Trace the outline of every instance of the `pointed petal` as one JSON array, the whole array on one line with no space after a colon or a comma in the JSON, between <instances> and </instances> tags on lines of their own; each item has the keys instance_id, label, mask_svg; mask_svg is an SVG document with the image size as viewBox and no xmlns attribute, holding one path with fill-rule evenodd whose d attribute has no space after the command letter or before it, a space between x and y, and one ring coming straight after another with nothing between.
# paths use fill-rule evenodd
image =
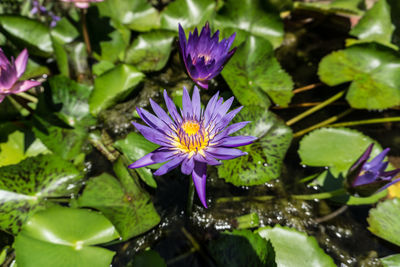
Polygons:
<instances>
[{"instance_id":1,"label":"pointed petal","mask_svg":"<svg viewBox=\"0 0 400 267\"><path fill-rule=\"evenodd\" d=\"M171 116L174 120L175 122L179 123L183 120L182 119L177 110L175 105L172 100L171 100L167 94L166 90L164 90L164 97L167 108Z\"/></svg>"},{"instance_id":2,"label":"pointed petal","mask_svg":"<svg viewBox=\"0 0 400 267\"><path fill-rule=\"evenodd\" d=\"M208 89L208 81L205 81L195 80L196 84L203 88L204 89Z\"/></svg>"},{"instance_id":3,"label":"pointed petal","mask_svg":"<svg viewBox=\"0 0 400 267\"><path fill-rule=\"evenodd\" d=\"M183 112L182 115L184 119L187 118L191 118L193 114L192 102L190 98L189 94L186 88L184 86L183 90L182 103Z\"/></svg>"},{"instance_id":4,"label":"pointed petal","mask_svg":"<svg viewBox=\"0 0 400 267\"><path fill-rule=\"evenodd\" d=\"M387 177L391 177L391 178L395 177L399 172L400 174L400 168L398 169L397 169L385 172L382 173L382 176Z\"/></svg>"},{"instance_id":5,"label":"pointed petal","mask_svg":"<svg viewBox=\"0 0 400 267\"><path fill-rule=\"evenodd\" d=\"M387 154L390 150L390 148L386 148L379 154L369 162L365 163L364 168L368 169L380 165L386 156Z\"/></svg>"},{"instance_id":6,"label":"pointed petal","mask_svg":"<svg viewBox=\"0 0 400 267\"><path fill-rule=\"evenodd\" d=\"M28 52L26 48L18 55L18 56L15 61L16 70L17 72L17 76L18 78L22 76L22 75L25 71L28 60Z\"/></svg>"},{"instance_id":7,"label":"pointed petal","mask_svg":"<svg viewBox=\"0 0 400 267\"><path fill-rule=\"evenodd\" d=\"M217 159L225 160L229 159L233 159L244 155L247 155L247 153L241 151L241 150L229 148L215 147L217 148L212 147L208 147L206 151L211 154L211 155Z\"/></svg>"},{"instance_id":8,"label":"pointed petal","mask_svg":"<svg viewBox=\"0 0 400 267\"><path fill-rule=\"evenodd\" d=\"M159 176L163 175L175 168L182 162L183 158L178 156L177 156L170 161L163 165L155 172L154 171L154 175Z\"/></svg>"},{"instance_id":9,"label":"pointed petal","mask_svg":"<svg viewBox=\"0 0 400 267\"><path fill-rule=\"evenodd\" d=\"M38 86L42 83L36 81L26 80L27 81L17 82L10 91L15 94L26 91L36 86Z\"/></svg>"},{"instance_id":10,"label":"pointed petal","mask_svg":"<svg viewBox=\"0 0 400 267\"><path fill-rule=\"evenodd\" d=\"M365 163L368 159L372 151L374 144L375 143L371 143L367 148L365 151L353 165L350 169L349 172L352 172L356 170L361 165Z\"/></svg>"},{"instance_id":11,"label":"pointed petal","mask_svg":"<svg viewBox=\"0 0 400 267\"><path fill-rule=\"evenodd\" d=\"M233 147L244 146L252 143L258 138L251 136L231 136L233 137L228 137L224 138L221 142L218 143L218 146L229 147Z\"/></svg>"},{"instance_id":12,"label":"pointed petal","mask_svg":"<svg viewBox=\"0 0 400 267\"><path fill-rule=\"evenodd\" d=\"M174 124L174 123L165 111L155 102L150 98L150 103L153 110L156 115L167 124Z\"/></svg>"},{"instance_id":13,"label":"pointed petal","mask_svg":"<svg viewBox=\"0 0 400 267\"><path fill-rule=\"evenodd\" d=\"M163 133L167 133L170 132L170 129L168 125L166 124L160 119L146 110L142 108L137 108L137 112L144 122L152 128L156 129L161 132Z\"/></svg>"},{"instance_id":14,"label":"pointed petal","mask_svg":"<svg viewBox=\"0 0 400 267\"><path fill-rule=\"evenodd\" d=\"M178 24L179 32L179 41L180 47L179 47L183 58L185 59L187 55L186 52L186 46L187 46L186 42L186 38L185 33L181 25L182 24Z\"/></svg>"},{"instance_id":15,"label":"pointed petal","mask_svg":"<svg viewBox=\"0 0 400 267\"><path fill-rule=\"evenodd\" d=\"M200 120L201 106L200 95L199 90L197 86L194 86L194 88L192 96L192 103L193 113L195 117L198 121Z\"/></svg>"},{"instance_id":16,"label":"pointed petal","mask_svg":"<svg viewBox=\"0 0 400 267\"><path fill-rule=\"evenodd\" d=\"M400 182L400 178L396 179L387 184L378 190L377 192L379 192L387 188L392 185L398 183L396 182Z\"/></svg>"},{"instance_id":17,"label":"pointed petal","mask_svg":"<svg viewBox=\"0 0 400 267\"><path fill-rule=\"evenodd\" d=\"M147 154L138 160L128 166L128 168L133 169L142 167L154 164L159 162L155 162L152 158L154 154L154 152L150 152L152 153Z\"/></svg>"},{"instance_id":18,"label":"pointed petal","mask_svg":"<svg viewBox=\"0 0 400 267\"><path fill-rule=\"evenodd\" d=\"M197 162L196 161L194 169L192 173L192 178L199 198L204 207L207 208L206 197L206 176L207 166L205 163Z\"/></svg>"},{"instance_id":19,"label":"pointed petal","mask_svg":"<svg viewBox=\"0 0 400 267\"><path fill-rule=\"evenodd\" d=\"M149 141L162 146L171 146L168 142L165 135L154 129L137 123L133 122L132 123L139 132Z\"/></svg>"},{"instance_id":20,"label":"pointed petal","mask_svg":"<svg viewBox=\"0 0 400 267\"><path fill-rule=\"evenodd\" d=\"M191 159L185 158L187 159L183 160L181 167L181 172L186 175L187 175L191 174L194 168L195 162L193 157L189 158Z\"/></svg>"}]
</instances>

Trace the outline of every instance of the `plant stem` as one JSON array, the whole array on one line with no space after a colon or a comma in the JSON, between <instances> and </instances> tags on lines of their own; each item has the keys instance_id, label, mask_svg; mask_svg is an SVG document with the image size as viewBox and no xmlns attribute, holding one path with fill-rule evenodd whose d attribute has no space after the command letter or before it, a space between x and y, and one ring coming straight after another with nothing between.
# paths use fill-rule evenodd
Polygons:
<instances>
[{"instance_id":1,"label":"plant stem","mask_svg":"<svg viewBox=\"0 0 400 267\"><path fill-rule=\"evenodd\" d=\"M210 266L215 266L215 265L212 259L210 259L207 255L202 249L200 245L197 241L193 236L193 235L186 230L186 228L182 227L181 230L186 237L191 243L194 249L199 252L202 257L207 261L209 267Z\"/></svg>"},{"instance_id":2,"label":"plant stem","mask_svg":"<svg viewBox=\"0 0 400 267\"><path fill-rule=\"evenodd\" d=\"M17 95L29 101L34 103L38 103L38 99L36 97L26 93L22 92L18 93Z\"/></svg>"},{"instance_id":3,"label":"plant stem","mask_svg":"<svg viewBox=\"0 0 400 267\"><path fill-rule=\"evenodd\" d=\"M316 84L312 84L302 87L298 88L294 90L293 89L293 94L295 94L306 91L310 90L322 85L322 83L314 83Z\"/></svg>"},{"instance_id":4,"label":"plant stem","mask_svg":"<svg viewBox=\"0 0 400 267\"><path fill-rule=\"evenodd\" d=\"M86 14L87 10L85 9L81 9L81 15L82 31L88 55L90 56L91 54L91 46L88 31L87 27Z\"/></svg>"},{"instance_id":5,"label":"plant stem","mask_svg":"<svg viewBox=\"0 0 400 267\"><path fill-rule=\"evenodd\" d=\"M348 207L349 206L345 205L335 211L327 215L320 218L317 218L316 221L317 223L321 223L332 219L336 217L346 211Z\"/></svg>"},{"instance_id":6,"label":"plant stem","mask_svg":"<svg viewBox=\"0 0 400 267\"><path fill-rule=\"evenodd\" d=\"M354 121L339 123L329 125L329 127L340 127L353 126L360 125L373 124L391 122L398 122L400 121L400 117L389 117L391 118L386 118L370 119L366 120Z\"/></svg>"},{"instance_id":7,"label":"plant stem","mask_svg":"<svg viewBox=\"0 0 400 267\"><path fill-rule=\"evenodd\" d=\"M24 109L25 109L31 114L35 113L34 112L34 110L26 103L24 99L21 98L17 95L12 95L14 94L8 96L12 97L10 98L11 102L15 105L14 106L17 104L21 105ZM15 104L13 101L13 100L16 102ZM17 105L16 108L18 109Z\"/></svg>"},{"instance_id":8,"label":"plant stem","mask_svg":"<svg viewBox=\"0 0 400 267\"><path fill-rule=\"evenodd\" d=\"M303 135L313 130L327 125L336 121L345 116L346 116L354 110L350 108L343 112L337 115L331 117L319 123L307 128L293 134L294 139L295 138Z\"/></svg>"},{"instance_id":9,"label":"plant stem","mask_svg":"<svg viewBox=\"0 0 400 267\"><path fill-rule=\"evenodd\" d=\"M286 122L286 125L290 126L308 116L317 111L321 109L340 98L341 97L345 94L345 91L344 90L338 93L314 107L309 109Z\"/></svg>"},{"instance_id":10,"label":"plant stem","mask_svg":"<svg viewBox=\"0 0 400 267\"><path fill-rule=\"evenodd\" d=\"M193 203L194 197L195 188L194 187L194 183L192 179L191 178L189 184L188 197L187 202L186 211L189 216L192 214Z\"/></svg>"},{"instance_id":11,"label":"plant stem","mask_svg":"<svg viewBox=\"0 0 400 267\"><path fill-rule=\"evenodd\" d=\"M267 195L263 196L252 196L234 197L226 197L218 198L216 201L216 203L220 203L235 202L246 201L253 200L262 202L270 200L271 200L276 197L274 196Z\"/></svg>"},{"instance_id":12,"label":"plant stem","mask_svg":"<svg viewBox=\"0 0 400 267\"><path fill-rule=\"evenodd\" d=\"M322 199L326 199L330 198L334 196L342 195L346 193L345 189L341 188L342 189L335 190L333 191L320 193L303 195L291 195L292 198L300 200L307 200Z\"/></svg>"}]
</instances>

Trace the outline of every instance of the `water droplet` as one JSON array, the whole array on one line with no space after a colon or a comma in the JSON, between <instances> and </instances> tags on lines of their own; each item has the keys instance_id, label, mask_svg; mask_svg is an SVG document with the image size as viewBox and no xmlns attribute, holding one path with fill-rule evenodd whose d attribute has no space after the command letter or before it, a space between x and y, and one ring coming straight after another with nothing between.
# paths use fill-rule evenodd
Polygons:
<instances>
[{"instance_id":1,"label":"water droplet","mask_svg":"<svg viewBox=\"0 0 400 267\"><path fill-rule=\"evenodd\" d=\"M268 167L269 166L268 163L263 163L264 168L265 167Z\"/></svg>"}]
</instances>

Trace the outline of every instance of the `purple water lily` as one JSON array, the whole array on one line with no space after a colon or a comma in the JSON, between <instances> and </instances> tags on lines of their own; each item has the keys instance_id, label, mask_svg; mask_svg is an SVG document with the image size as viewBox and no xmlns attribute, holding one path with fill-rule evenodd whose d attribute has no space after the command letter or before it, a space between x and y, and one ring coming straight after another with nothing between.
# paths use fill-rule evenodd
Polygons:
<instances>
[{"instance_id":1,"label":"purple water lily","mask_svg":"<svg viewBox=\"0 0 400 267\"><path fill-rule=\"evenodd\" d=\"M208 22L202 29L200 35L198 35L198 31L195 27L193 34L189 32L188 40L186 40L185 32L179 23L179 33L180 51L188 74L194 82L203 88L208 89L208 81L212 79L220 73L224 67L224 66L236 51L236 47L229 51L230 48L235 38L236 33L235 33L227 39L224 39L219 42L219 31L215 32L211 38L210 28Z\"/></svg>"},{"instance_id":2,"label":"purple water lily","mask_svg":"<svg viewBox=\"0 0 400 267\"><path fill-rule=\"evenodd\" d=\"M362 196L368 196L374 193L378 190L380 191L399 181L400 179L391 180L399 173L400 173L400 169L396 169L391 171L385 171L389 163L387 161L383 162L383 161L387 154L390 150L390 148L384 149L381 153L371 160L372 161L367 162L369 158L374 144L372 143L350 169L347 177L348 183L352 190L358 193Z\"/></svg>"},{"instance_id":3,"label":"purple water lily","mask_svg":"<svg viewBox=\"0 0 400 267\"><path fill-rule=\"evenodd\" d=\"M206 175L207 165L217 165L221 164L219 160L226 160L235 158L247 154L239 150L232 148L250 144L257 138L250 136L228 136L242 128L250 122L240 122L227 126L242 107L227 113L233 101L233 97L224 102L217 92L211 99L204 110L201 107L199 89L195 86L191 99L185 87L183 91L182 109L179 114L175 105L164 89L164 98L170 116L157 104L150 98L150 103L156 116L141 108L137 108L138 114L149 127L136 123L132 123L141 133L148 140L161 146L130 165L129 168L138 168L157 163L168 161L156 171L153 175L163 175L181 164L181 172L187 175L191 174L199 197L203 205L207 208L206 199Z\"/></svg>"},{"instance_id":4,"label":"purple water lily","mask_svg":"<svg viewBox=\"0 0 400 267\"><path fill-rule=\"evenodd\" d=\"M17 81L22 75L25 71L28 59L28 52L25 48L18 56L15 61L12 57L10 62L7 58L3 52L3 51L0 47L0 103L2 102L6 95L15 94L25 91L33 87L40 85L40 82L27 80L25 81Z\"/></svg>"}]
</instances>

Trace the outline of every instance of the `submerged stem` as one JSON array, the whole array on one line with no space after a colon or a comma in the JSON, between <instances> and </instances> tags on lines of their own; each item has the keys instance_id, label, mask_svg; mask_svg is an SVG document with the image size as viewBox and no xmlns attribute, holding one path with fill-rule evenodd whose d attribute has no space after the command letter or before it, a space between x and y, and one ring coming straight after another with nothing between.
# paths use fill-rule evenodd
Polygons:
<instances>
[{"instance_id":1,"label":"submerged stem","mask_svg":"<svg viewBox=\"0 0 400 267\"><path fill-rule=\"evenodd\" d=\"M308 116L317 111L321 109L340 98L341 97L345 94L345 91L344 90L338 93L314 107L309 109L293 118L286 122L286 125L290 126Z\"/></svg>"},{"instance_id":2,"label":"submerged stem","mask_svg":"<svg viewBox=\"0 0 400 267\"><path fill-rule=\"evenodd\" d=\"M251 200L263 202L264 201L272 200L276 196L267 195L263 195L265 196L250 196L232 197L226 197L218 198L216 201L216 203L221 203L234 202L247 201Z\"/></svg>"},{"instance_id":3,"label":"submerged stem","mask_svg":"<svg viewBox=\"0 0 400 267\"><path fill-rule=\"evenodd\" d=\"M383 118L373 119L354 121L346 122L329 125L329 127L339 127L354 126L359 125L372 124L390 122L398 122L400 121L400 117L391 117L389 118Z\"/></svg>"},{"instance_id":4,"label":"submerged stem","mask_svg":"<svg viewBox=\"0 0 400 267\"><path fill-rule=\"evenodd\" d=\"M192 210L194 198L194 194L195 190L194 183L192 179L191 178L189 184L188 197L187 202L186 211L189 216L192 214Z\"/></svg>"},{"instance_id":5,"label":"submerged stem","mask_svg":"<svg viewBox=\"0 0 400 267\"><path fill-rule=\"evenodd\" d=\"M312 84L302 87L298 88L293 90L293 94L295 94L306 91L310 90L322 85L322 83L314 83L316 84Z\"/></svg>"},{"instance_id":6,"label":"submerged stem","mask_svg":"<svg viewBox=\"0 0 400 267\"><path fill-rule=\"evenodd\" d=\"M292 198L300 200L306 200L323 199L327 199L335 196L342 195L346 193L346 190L342 188L341 189L335 190L333 191L320 193L303 195L291 195Z\"/></svg>"}]
</instances>

